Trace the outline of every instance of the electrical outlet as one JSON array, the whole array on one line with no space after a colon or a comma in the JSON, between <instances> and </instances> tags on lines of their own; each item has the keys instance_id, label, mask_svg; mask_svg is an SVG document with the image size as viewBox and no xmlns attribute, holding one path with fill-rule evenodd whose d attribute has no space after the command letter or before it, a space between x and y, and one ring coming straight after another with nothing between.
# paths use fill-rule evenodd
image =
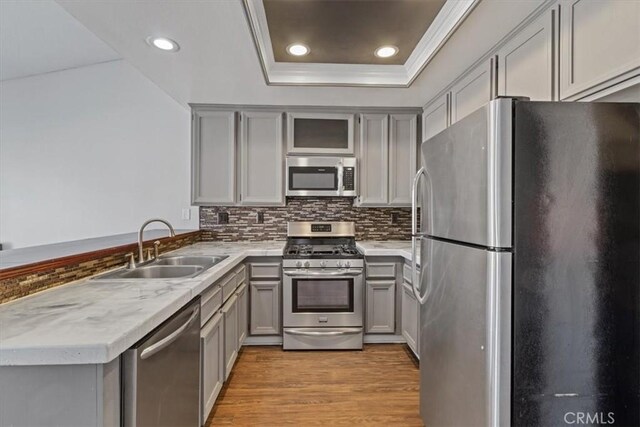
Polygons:
<instances>
[{"instance_id":1,"label":"electrical outlet","mask_svg":"<svg viewBox=\"0 0 640 427\"><path fill-rule=\"evenodd\" d=\"M263 224L264 222L264 212L260 211L258 212L257 213L257 223L259 224Z\"/></svg>"},{"instance_id":2,"label":"electrical outlet","mask_svg":"<svg viewBox=\"0 0 640 427\"><path fill-rule=\"evenodd\" d=\"M189 208L183 208L182 211L182 220L190 220L191 218L191 209Z\"/></svg>"},{"instance_id":3,"label":"electrical outlet","mask_svg":"<svg viewBox=\"0 0 640 427\"><path fill-rule=\"evenodd\" d=\"M217 217L218 221L216 222L219 224L228 224L229 222L229 216L228 212L218 212Z\"/></svg>"},{"instance_id":4,"label":"electrical outlet","mask_svg":"<svg viewBox=\"0 0 640 427\"><path fill-rule=\"evenodd\" d=\"M392 212L391 215L391 224L397 224L399 221L399 216L398 212Z\"/></svg>"}]
</instances>

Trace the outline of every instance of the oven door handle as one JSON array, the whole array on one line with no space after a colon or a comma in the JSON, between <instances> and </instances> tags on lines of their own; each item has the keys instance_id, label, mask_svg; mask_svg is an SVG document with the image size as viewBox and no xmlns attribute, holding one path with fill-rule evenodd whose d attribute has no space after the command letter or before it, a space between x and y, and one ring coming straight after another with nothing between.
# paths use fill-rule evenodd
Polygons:
<instances>
[{"instance_id":1,"label":"oven door handle","mask_svg":"<svg viewBox=\"0 0 640 427\"><path fill-rule=\"evenodd\" d=\"M362 332L362 328L342 328L344 329L329 331L312 331L293 329L287 329L283 332L293 335L308 336L340 336L345 335L358 334Z\"/></svg>"},{"instance_id":2,"label":"oven door handle","mask_svg":"<svg viewBox=\"0 0 640 427\"><path fill-rule=\"evenodd\" d=\"M362 270L354 271L336 271L324 272L306 271L302 272L296 271L290 271L284 270L282 274L293 277L300 277L304 276L307 277L312 276L316 277L331 276L331 277L338 276L343 276L354 277L362 275Z\"/></svg>"}]
</instances>

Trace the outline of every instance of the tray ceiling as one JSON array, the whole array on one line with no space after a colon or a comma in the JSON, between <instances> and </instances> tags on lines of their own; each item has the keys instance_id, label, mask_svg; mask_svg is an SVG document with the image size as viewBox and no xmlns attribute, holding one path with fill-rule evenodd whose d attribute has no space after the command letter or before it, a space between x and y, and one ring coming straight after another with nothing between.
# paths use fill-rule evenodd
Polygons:
<instances>
[{"instance_id":1,"label":"tray ceiling","mask_svg":"<svg viewBox=\"0 0 640 427\"><path fill-rule=\"evenodd\" d=\"M263 0L274 58L276 62L295 62L361 64L404 64L444 4L446 0L400 0L390 1L368 0L355 1L297 0ZM308 55L297 57L287 54L286 47L294 43L303 43L312 49ZM379 58L374 53L378 47L392 45L399 48L398 54L389 58Z\"/></svg>"},{"instance_id":2,"label":"tray ceiling","mask_svg":"<svg viewBox=\"0 0 640 427\"><path fill-rule=\"evenodd\" d=\"M390 1L368 0L244 0L245 9L267 83L279 85L319 85L408 86L472 9L478 0L398 0ZM285 48L294 43L303 43L311 49L308 55L296 57L289 54ZM398 46L398 54L390 58L379 58L374 55L375 49L385 45Z\"/></svg>"}]
</instances>

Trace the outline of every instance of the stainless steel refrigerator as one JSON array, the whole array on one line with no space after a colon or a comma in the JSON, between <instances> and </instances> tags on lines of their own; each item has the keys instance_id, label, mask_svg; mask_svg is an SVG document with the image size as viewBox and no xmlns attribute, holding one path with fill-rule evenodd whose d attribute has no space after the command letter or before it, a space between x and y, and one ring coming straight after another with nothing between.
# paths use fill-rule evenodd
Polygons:
<instances>
[{"instance_id":1,"label":"stainless steel refrigerator","mask_svg":"<svg viewBox=\"0 0 640 427\"><path fill-rule=\"evenodd\" d=\"M414 181L414 248L420 244L421 277L414 277L414 292L420 302L420 409L425 426L478 426L595 424L640 425L640 104L534 102L516 98L498 98L421 144L422 166ZM415 225L416 204L420 206L421 225Z\"/></svg>"}]
</instances>

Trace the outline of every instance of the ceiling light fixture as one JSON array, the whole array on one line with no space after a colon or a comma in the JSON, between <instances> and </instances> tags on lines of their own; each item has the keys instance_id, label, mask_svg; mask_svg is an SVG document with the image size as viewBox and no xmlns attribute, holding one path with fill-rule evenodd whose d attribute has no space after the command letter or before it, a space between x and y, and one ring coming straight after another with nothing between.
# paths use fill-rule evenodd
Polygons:
<instances>
[{"instance_id":1,"label":"ceiling light fixture","mask_svg":"<svg viewBox=\"0 0 640 427\"><path fill-rule=\"evenodd\" d=\"M376 57L383 58L388 58L393 56L397 54L399 50L396 46L392 46L391 45L387 46L383 46L376 49L374 53Z\"/></svg>"},{"instance_id":2,"label":"ceiling light fixture","mask_svg":"<svg viewBox=\"0 0 640 427\"><path fill-rule=\"evenodd\" d=\"M307 55L310 51L309 47L303 44L299 43L295 43L290 45L286 48L286 51L291 55L298 56L302 56Z\"/></svg>"},{"instance_id":3,"label":"ceiling light fixture","mask_svg":"<svg viewBox=\"0 0 640 427\"><path fill-rule=\"evenodd\" d=\"M179 50L180 48L177 42L165 37L148 37L146 40L149 45L155 47L164 51L175 52Z\"/></svg>"}]
</instances>

